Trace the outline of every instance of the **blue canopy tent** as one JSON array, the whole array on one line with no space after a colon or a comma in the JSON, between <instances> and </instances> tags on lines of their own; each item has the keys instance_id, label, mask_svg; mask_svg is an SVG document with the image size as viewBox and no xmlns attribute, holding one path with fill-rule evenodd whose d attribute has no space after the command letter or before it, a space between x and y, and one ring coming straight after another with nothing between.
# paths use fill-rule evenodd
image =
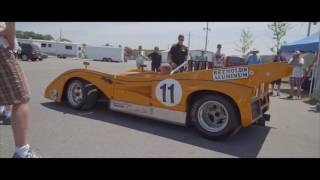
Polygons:
<instances>
[{"instance_id":1,"label":"blue canopy tent","mask_svg":"<svg viewBox=\"0 0 320 180\"><path fill-rule=\"evenodd\" d=\"M281 46L280 50L284 52L289 52L300 51L304 53L317 53L317 61L315 64L315 68L313 74L312 72L311 85L312 88L313 87L313 91L312 96L320 101L320 66L319 57L320 45L319 47L320 41L320 31L319 31L307 37L289 44ZM310 89L309 95L311 95L311 88ZM314 87L312 85L314 82Z\"/></svg>"},{"instance_id":2,"label":"blue canopy tent","mask_svg":"<svg viewBox=\"0 0 320 180\"><path fill-rule=\"evenodd\" d=\"M320 31L319 31L307 37L289 44L281 46L280 50L286 52L293 52L297 50L304 52L315 53L319 51L319 39Z\"/></svg>"}]
</instances>

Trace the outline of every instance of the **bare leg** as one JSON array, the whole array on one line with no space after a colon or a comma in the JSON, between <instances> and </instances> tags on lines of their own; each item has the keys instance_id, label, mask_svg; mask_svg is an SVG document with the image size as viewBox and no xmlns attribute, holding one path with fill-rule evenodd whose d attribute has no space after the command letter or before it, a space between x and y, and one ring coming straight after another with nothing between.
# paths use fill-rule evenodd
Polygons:
<instances>
[{"instance_id":1,"label":"bare leg","mask_svg":"<svg viewBox=\"0 0 320 180\"><path fill-rule=\"evenodd\" d=\"M27 131L29 115L30 110L29 109L29 104L27 103L23 103L25 104L21 104L13 105L12 118L11 123L13 131L14 138L16 147L21 147L27 144Z\"/></svg>"},{"instance_id":2,"label":"bare leg","mask_svg":"<svg viewBox=\"0 0 320 180\"><path fill-rule=\"evenodd\" d=\"M277 84L277 96L280 96L280 84Z\"/></svg>"},{"instance_id":3,"label":"bare leg","mask_svg":"<svg viewBox=\"0 0 320 180\"><path fill-rule=\"evenodd\" d=\"M297 93L299 100L301 97L301 84L300 81L297 87Z\"/></svg>"},{"instance_id":4,"label":"bare leg","mask_svg":"<svg viewBox=\"0 0 320 180\"><path fill-rule=\"evenodd\" d=\"M290 95L293 96L294 92L294 87L291 83L290 85Z\"/></svg>"}]
</instances>

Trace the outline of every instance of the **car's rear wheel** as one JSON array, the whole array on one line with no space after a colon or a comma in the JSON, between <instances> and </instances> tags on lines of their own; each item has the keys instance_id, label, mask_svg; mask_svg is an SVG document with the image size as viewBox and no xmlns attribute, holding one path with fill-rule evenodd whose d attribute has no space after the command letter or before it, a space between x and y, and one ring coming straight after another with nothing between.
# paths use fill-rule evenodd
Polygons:
<instances>
[{"instance_id":1,"label":"car's rear wheel","mask_svg":"<svg viewBox=\"0 0 320 180\"><path fill-rule=\"evenodd\" d=\"M93 85L89 83L82 80L75 79L70 82L67 87L66 91L66 95L67 101L70 106L75 109L80 109L84 110L93 108L95 106L98 96L98 92L97 88Z\"/></svg>"},{"instance_id":2,"label":"car's rear wheel","mask_svg":"<svg viewBox=\"0 0 320 180\"><path fill-rule=\"evenodd\" d=\"M230 100L222 96L216 95L205 95L196 101L193 105L190 112L192 122L193 122L198 132L202 135L208 138L217 140L226 138L235 133L239 129L240 125L240 118L234 106L230 101Z\"/></svg>"}]
</instances>

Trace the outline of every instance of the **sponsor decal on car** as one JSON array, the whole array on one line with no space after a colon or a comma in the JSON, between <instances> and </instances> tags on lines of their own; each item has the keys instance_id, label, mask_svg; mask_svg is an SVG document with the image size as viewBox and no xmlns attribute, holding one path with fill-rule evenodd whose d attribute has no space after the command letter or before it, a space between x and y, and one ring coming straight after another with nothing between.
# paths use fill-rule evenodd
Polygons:
<instances>
[{"instance_id":1,"label":"sponsor decal on car","mask_svg":"<svg viewBox=\"0 0 320 180\"><path fill-rule=\"evenodd\" d=\"M229 68L217 69L213 70L213 79L217 81L230 80L240 79L244 79L249 77L249 71L248 67L231 67L233 68Z\"/></svg>"}]
</instances>

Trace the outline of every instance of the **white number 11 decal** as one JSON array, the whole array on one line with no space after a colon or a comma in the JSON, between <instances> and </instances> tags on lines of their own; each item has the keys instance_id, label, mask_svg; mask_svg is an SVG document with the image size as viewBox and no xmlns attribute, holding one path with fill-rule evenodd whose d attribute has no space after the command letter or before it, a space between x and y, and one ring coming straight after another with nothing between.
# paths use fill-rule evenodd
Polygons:
<instances>
[{"instance_id":1,"label":"white number 11 decal","mask_svg":"<svg viewBox=\"0 0 320 180\"><path fill-rule=\"evenodd\" d=\"M171 103L174 103L174 84L173 84L167 88L169 89L167 90L170 90L170 97ZM163 93L162 94L163 98L163 102L166 102L166 96L167 98L166 93L166 88L167 84L164 84L159 88L162 89Z\"/></svg>"},{"instance_id":2,"label":"white number 11 decal","mask_svg":"<svg viewBox=\"0 0 320 180\"><path fill-rule=\"evenodd\" d=\"M173 106L179 103L181 99L182 94L182 90L180 84L177 80L171 79L167 79L160 82L159 83L156 88L156 95L158 100L164 104L168 106Z\"/></svg>"}]
</instances>

